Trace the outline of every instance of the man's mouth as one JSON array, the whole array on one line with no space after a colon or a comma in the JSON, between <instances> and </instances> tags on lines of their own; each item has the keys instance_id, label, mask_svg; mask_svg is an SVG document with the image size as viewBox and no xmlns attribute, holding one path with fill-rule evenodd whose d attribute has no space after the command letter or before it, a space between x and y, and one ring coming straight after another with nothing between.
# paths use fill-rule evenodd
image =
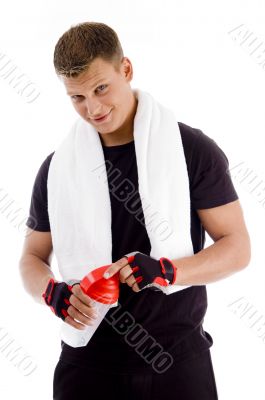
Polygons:
<instances>
[{"instance_id":1,"label":"man's mouth","mask_svg":"<svg viewBox=\"0 0 265 400\"><path fill-rule=\"evenodd\" d=\"M106 114L101 117L93 119L93 121L100 122L104 120L108 117L111 112L111 109L110 112Z\"/></svg>"}]
</instances>

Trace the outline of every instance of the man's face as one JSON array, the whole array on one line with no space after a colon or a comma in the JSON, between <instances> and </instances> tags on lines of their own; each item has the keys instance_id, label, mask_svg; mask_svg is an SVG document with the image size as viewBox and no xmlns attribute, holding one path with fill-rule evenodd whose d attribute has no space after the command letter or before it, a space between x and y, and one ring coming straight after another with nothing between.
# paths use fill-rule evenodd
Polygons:
<instances>
[{"instance_id":1,"label":"man's face","mask_svg":"<svg viewBox=\"0 0 265 400\"><path fill-rule=\"evenodd\" d=\"M135 105L135 99L130 84L133 74L131 62L126 56L122 61L118 73L114 68L113 64L107 62L100 58L96 58L91 64L88 70L84 72L75 78L71 78L61 77L66 89L67 93L70 97L76 111L83 119L95 127L98 132L104 135L113 132L118 132L123 128L128 130L128 123L131 119L131 115ZM100 119L97 118L106 116Z\"/></svg>"}]
</instances>

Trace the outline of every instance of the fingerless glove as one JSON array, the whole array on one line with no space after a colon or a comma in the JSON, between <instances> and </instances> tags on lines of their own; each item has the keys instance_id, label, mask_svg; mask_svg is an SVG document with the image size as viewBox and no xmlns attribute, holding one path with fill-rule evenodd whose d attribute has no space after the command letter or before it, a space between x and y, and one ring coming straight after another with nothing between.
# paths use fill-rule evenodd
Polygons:
<instances>
[{"instance_id":1,"label":"fingerless glove","mask_svg":"<svg viewBox=\"0 0 265 400\"><path fill-rule=\"evenodd\" d=\"M176 273L177 269L173 263L167 258L163 257L157 260L147 255L140 252L134 252L124 256L128 259L128 263L132 269L133 273L132 273L140 289L142 289L149 285L153 284L157 284L161 286L167 286L174 283L176 280Z\"/></svg>"},{"instance_id":2,"label":"fingerless glove","mask_svg":"<svg viewBox=\"0 0 265 400\"><path fill-rule=\"evenodd\" d=\"M74 285L71 286L64 282L55 282L52 277L49 281L45 291L42 295L44 299L46 304L50 307L51 310L55 315L63 320L68 316L67 310L70 304L69 299L72 293L72 288Z\"/></svg>"}]
</instances>

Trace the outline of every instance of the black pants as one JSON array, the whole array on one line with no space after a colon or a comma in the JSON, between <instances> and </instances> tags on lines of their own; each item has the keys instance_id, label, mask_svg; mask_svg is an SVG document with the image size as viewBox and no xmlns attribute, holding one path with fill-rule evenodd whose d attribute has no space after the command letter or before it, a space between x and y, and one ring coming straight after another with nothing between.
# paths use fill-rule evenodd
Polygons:
<instances>
[{"instance_id":1,"label":"black pants","mask_svg":"<svg viewBox=\"0 0 265 400\"><path fill-rule=\"evenodd\" d=\"M69 364L59 360L54 371L53 390L53 400L87 400L91 399L104 400L108 399L123 400L213 400L218 400L217 391L210 351L209 349L195 356L193 359L180 362L177 367L171 368L160 374L153 372L142 373L137 374L133 373L115 373L111 371L99 373L87 368Z\"/></svg>"}]
</instances>

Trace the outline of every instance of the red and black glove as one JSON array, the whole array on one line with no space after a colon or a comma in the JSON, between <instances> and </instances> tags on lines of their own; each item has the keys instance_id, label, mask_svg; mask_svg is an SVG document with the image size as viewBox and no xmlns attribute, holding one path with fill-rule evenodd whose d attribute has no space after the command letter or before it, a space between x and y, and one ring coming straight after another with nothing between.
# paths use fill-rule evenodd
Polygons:
<instances>
[{"instance_id":1,"label":"red and black glove","mask_svg":"<svg viewBox=\"0 0 265 400\"><path fill-rule=\"evenodd\" d=\"M140 290L147 286L151 284L157 284L161 286L167 286L173 284L176 280L176 273L177 269L173 263L167 258L163 257L157 260L147 255L140 252L134 252L124 256L128 259L128 263L132 269L133 273L132 274L135 278Z\"/></svg>"},{"instance_id":2,"label":"red and black glove","mask_svg":"<svg viewBox=\"0 0 265 400\"><path fill-rule=\"evenodd\" d=\"M68 316L67 310L70 304L69 299L72 294L72 288L74 284L78 284L77 280L73 285L69 285L64 282L56 282L51 278L49 281L45 291L42 295L46 303L54 314L63 320Z\"/></svg>"}]
</instances>

